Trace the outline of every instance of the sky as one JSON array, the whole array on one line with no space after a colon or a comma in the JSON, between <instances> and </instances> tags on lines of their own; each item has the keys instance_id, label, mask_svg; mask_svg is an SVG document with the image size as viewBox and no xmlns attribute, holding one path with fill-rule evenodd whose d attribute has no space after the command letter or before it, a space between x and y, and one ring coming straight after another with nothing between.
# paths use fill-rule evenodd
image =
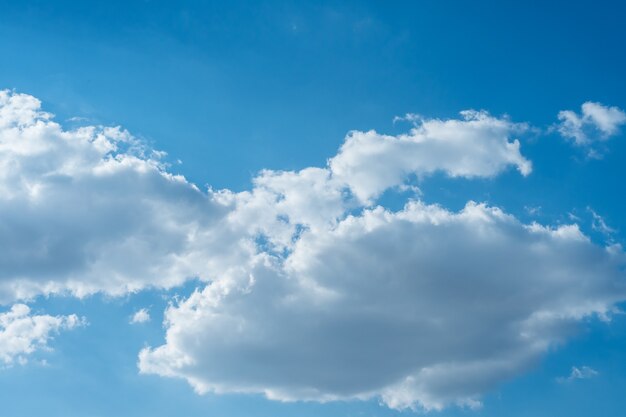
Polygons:
<instances>
[{"instance_id":1,"label":"sky","mask_svg":"<svg viewBox=\"0 0 626 417\"><path fill-rule=\"evenodd\" d=\"M416 2L304 2L288 1L176 2L115 0L106 2L0 2L0 415L24 416L338 416L621 416L626 405L626 278L624 178L626 174L625 4L617 1L573 2L420 1Z\"/></svg>"}]
</instances>

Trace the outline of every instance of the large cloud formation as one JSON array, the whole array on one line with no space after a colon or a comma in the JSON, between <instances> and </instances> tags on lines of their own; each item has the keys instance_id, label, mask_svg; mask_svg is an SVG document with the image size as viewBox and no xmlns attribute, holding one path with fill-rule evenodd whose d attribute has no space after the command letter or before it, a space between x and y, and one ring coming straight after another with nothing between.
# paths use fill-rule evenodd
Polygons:
<instances>
[{"instance_id":1,"label":"large cloud formation","mask_svg":"<svg viewBox=\"0 0 626 417\"><path fill-rule=\"evenodd\" d=\"M167 344L155 349L145 349L139 357L142 372L184 377L200 392L262 392L271 398L284 400L311 399L365 398L378 395L390 406L400 408L421 406L426 409L440 409L448 403L476 404L478 395L498 382L525 369L553 344L563 341L578 320L593 314L608 315L612 305L626 295L618 267L624 260L620 250L595 247L574 225L554 229L521 223L497 209L470 202L460 213L452 213L442 208L411 201L401 212L393 213L378 207L341 221L330 231L304 234L282 265L266 258L251 270L249 279L236 282L214 284L167 311Z\"/></svg>"},{"instance_id":2,"label":"large cloud formation","mask_svg":"<svg viewBox=\"0 0 626 417\"><path fill-rule=\"evenodd\" d=\"M277 400L323 400L378 397L391 407L437 409L453 403L475 406L482 392L527 368L552 345L564 340L582 318L595 315L608 319L615 303L625 298L623 283L624 255L620 247L599 247L588 240L574 225L553 228L536 224L525 225L497 208L471 202L459 213L411 200L397 213L375 205L382 192L439 171L449 177L492 177L513 166L526 176L532 169L513 137L527 127L483 112L464 111L460 120L419 119L409 133L391 137L374 132L351 132L337 155L324 167L311 167L298 171L261 171L249 191L201 190L180 176L169 173L160 153L151 150L120 128L90 127L64 131L32 96L1 92L0 97L0 243L9 249L0 255L0 302L8 303L42 294L65 293L82 296L96 292L120 294L148 287L173 287L195 276L207 285L166 310L166 343L140 352L139 371L186 379L198 391L262 393Z\"/></svg>"},{"instance_id":3,"label":"large cloud formation","mask_svg":"<svg viewBox=\"0 0 626 417\"><path fill-rule=\"evenodd\" d=\"M214 280L230 273L255 255L254 237L260 233L269 235L273 245L286 246L298 224L313 227L324 227L344 215L347 205L359 204L348 193L368 200L389 186L400 185L408 172L422 173L440 170L455 176L493 176L511 163L527 174L531 165L519 154L519 142L507 142L506 133L517 125L478 112L461 121L427 121L420 130L397 138L379 135L374 132L353 132L339 155L330 162L330 168L311 168L296 172L264 171L257 177L253 191L235 194L226 190L203 192L180 176L170 174L161 160L163 153L150 150L123 129L91 126L66 131L40 108L41 103L33 96L0 91L0 244L0 302L30 298L39 294L66 293L82 296L101 291L113 294L121 294L150 286L172 287L191 277ZM409 154L420 154L420 160L406 162ZM372 158L383 158L387 163L373 166ZM465 136L465 142L454 138L453 130ZM385 178L372 189L372 178ZM377 142L383 143L383 149L377 149Z\"/></svg>"},{"instance_id":4,"label":"large cloud formation","mask_svg":"<svg viewBox=\"0 0 626 417\"><path fill-rule=\"evenodd\" d=\"M223 217L225 209L183 178L167 173L159 161L159 154L148 150L126 132L118 128L86 127L68 131L51 120L51 115L40 110L40 102L32 96L0 92L0 247L0 303L29 298L39 294L66 293L82 296L99 291L120 294L150 286L172 286L199 272L207 260L202 252L214 251L217 244L201 241L207 237L203 233Z\"/></svg>"}]
</instances>

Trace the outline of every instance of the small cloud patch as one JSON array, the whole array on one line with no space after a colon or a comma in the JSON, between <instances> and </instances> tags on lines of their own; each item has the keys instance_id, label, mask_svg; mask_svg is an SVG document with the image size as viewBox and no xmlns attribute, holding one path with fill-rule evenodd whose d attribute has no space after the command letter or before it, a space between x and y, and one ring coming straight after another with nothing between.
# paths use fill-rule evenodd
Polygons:
<instances>
[{"instance_id":1,"label":"small cloud patch","mask_svg":"<svg viewBox=\"0 0 626 417\"><path fill-rule=\"evenodd\" d=\"M130 320L130 324L138 324L145 323L150 321L150 316L149 312L146 308L142 308L134 313Z\"/></svg>"},{"instance_id":2,"label":"small cloud patch","mask_svg":"<svg viewBox=\"0 0 626 417\"><path fill-rule=\"evenodd\" d=\"M577 367L573 366L569 375L569 376L565 377L561 377L557 378L557 382L564 383L571 382L577 380L587 379L595 377L599 375L599 372L588 366Z\"/></svg>"},{"instance_id":3,"label":"small cloud patch","mask_svg":"<svg viewBox=\"0 0 626 417\"><path fill-rule=\"evenodd\" d=\"M26 364L30 355L40 350L51 350L48 343L54 336L62 330L69 330L86 324L86 320L73 314L66 316L36 315L31 314L31 310L26 304L14 304L10 310L0 314L0 366L11 366L16 363L22 365Z\"/></svg>"},{"instance_id":4,"label":"small cloud patch","mask_svg":"<svg viewBox=\"0 0 626 417\"><path fill-rule=\"evenodd\" d=\"M579 114L571 110L563 110L558 113L559 123L555 126L561 136L567 139L572 140L574 145L589 148L589 157L600 157L601 155L597 149L593 149L593 145L605 141L618 134L622 125L626 124L626 113L620 108L613 106L606 106L600 103L588 101L581 106L581 113Z\"/></svg>"}]
</instances>

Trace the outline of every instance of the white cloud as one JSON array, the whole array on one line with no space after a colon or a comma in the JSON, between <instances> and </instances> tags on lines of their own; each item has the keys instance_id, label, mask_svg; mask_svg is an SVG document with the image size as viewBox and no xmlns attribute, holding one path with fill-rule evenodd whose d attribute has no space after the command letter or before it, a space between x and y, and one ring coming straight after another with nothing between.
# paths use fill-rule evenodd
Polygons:
<instances>
[{"instance_id":1,"label":"white cloud","mask_svg":"<svg viewBox=\"0 0 626 417\"><path fill-rule=\"evenodd\" d=\"M0 362L5 366L9 366L15 363L23 364L27 362L28 356L39 350L49 350L48 343L52 336L62 330L68 330L84 324L84 319L80 319L75 315L64 316L32 315L29 306L22 304L16 304L8 311L0 314Z\"/></svg>"},{"instance_id":2,"label":"white cloud","mask_svg":"<svg viewBox=\"0 0 626 417\"><path fill-rule=\"evenodd\" d=\"M589 207L586 209L591 213L592 217L592 228L597 231L603 234L605 237L610 238L616 231L616 230L607 225L603 217L598 214L592 209Z\"/></svg>"},{"instance_id":3,"label":"white cloud","mask_svg":"<svg viewBox=\"0 0 626 417\"><path fill-rule=\"evenodd\" d=\"M622 250L595 246L575 226L551 227L523 224L498 209L472 203L459 213L413 201L397 213L375 206L377 196L389 187L405 187L408 176L422 178L439 171L450 177L491 177L512 166L527 176L532 164L521 155L519 141L509 139L526 127L482 112L464 112L461 120L422 120L407 135L387 136L372 132L352 132L328 166L292 172L264 170L255 178L250 191L200 190L182 177L171 174L161 160L162 153L149 150L122 128L88 127L64 131L32 96L1 92L0 101L0 246L0 301L5 303L42 294L63 293L81 296L97 292L119 295L149 287L174 287L195 276L208 284L166 312L166 343L141 352L139 365L142 372L185 378L199 391L262 393L281 400L379 397L391 407L437 409L452 403L475 408L482 392L528 368L548 347L565 339L583 317L598 315L608 319L613 303L624 299Z\"/></svg>"},{"instance_id":4,"label":"white cloud","mask_svg":"<svg viewBox=\"0 0 626 417\"><path fill-rule=\"evenodd\" d=\"M617 134L621 125L626 124L626 113L617 107L612 107L606 106L600 103L587 101L581 107L581 113L580 115L570 110L559 111L558 118L560 122L557 127L560 134L564 137L569 139L573 139L575 144L581 146L588 146L595 142L604 141Z\"/></svg>"},{"instance_id":5,"label":"white cloud","mask_svg":"<svg viewBox=\"0 0 626 417\"><path fill-rule=\"evenodd\" d=\"M507 119L496 118L485 112L463 111L461 120L420 119L409 133L396 136L383 135L374 131L364 132L351 132L337 155L330 160L329 164L334 177L347 183L361 201L368 201L388 188L400 185L411 175L421 177L440 171L451 177L493 177L508 167L515 166L524 175L528 175L532 169L531 163L520 154L520 144L518 140L508 141L511 135L522 132L527 129L527 125L513 123Z\"/></svg>"},{"instance_id":6,"label":"white cloud","mask_svg":"<svg viewBox=\"0 0 626 417\"><path fill-rule=\"evenodd\" d=\"M573 366L571 369L570 376L557 378L557 382L571 382L577 380L583 379L587 379L595 377L599 374L597 371L592 368L587 366L577 367Z\"/></svg>"},{"instance_id":7,"label":"white cloud","mask_svg":"<svg viewBox=\"0 0 626 417\"><path fill-rule=\"evenodd\" d=\"M536 216L540 214L541 214L542 209L541 206L524 206L524 209L528 215L532 216Z\"/></svg>"},{"instance_id":8,"label":"white cloud","mask_svg":"<svg viewBox=\"0 0 626 417\"><path fill-rule=\"evenodd\" d=\"M149 321L150 321L150 316L149 312L146 308L142 308L135 312L131 318L130 323L131 324L138 324L145 323Z\"/></svg>"},{"instance_id":9,"label":"white cloud","mask_svg":"<svg viewBox=\"0 0 626 417\"><path fill-rule=\"evenodd\" d=\"M358 202L349 198L348 188L361 199L369 200L387 187L401 185L404 176L411 173L424 174L441 170L452 176L492 176L509 165L516 165L524 174L529 172L531 164L519 154L519 142L508 142L507 136L516 126L508 121L496 119L484 113L466 112L463 120L425 121L408 135L389 137L373 133L353 132L327 168L307 168L297 172L262 171L254 181L254 188L250 192L202 191L182 177L170 174L160 159L163 153L150 150L123 129L91 126L66 131L40 108L40 102L32 96L0 91L0 216L3 220L0 245L6 249L0 253L0 303L29 299L39 294L64 293L82 296L102 291L114 295L137 291L147 287L173 287L194 276L207 281L238 274L255 258L257 237L262 233L273 250L285 250L302 228L323 228L331 226Z\"/></svg>"},{"instance_id":10,"label":"white cloud","mask_svg":"<svg viewBox=\"0 0 626 417\"><path fill-rule=\"evenodd\" d=\"M477 406L480 394L504 380L528 369L547 349L565 340L582 318L597 315L607 317L614 303L626 295L619 266L624 262L623 255L593 245L574 225L551 229L536 224L525 225L497 209L473 203L457 214L438 207L414 202L396 214L378 207L339 222L332 230L304 233L284 262L268 259L255 265L249 272L252 279L212 284L166 312L167 335L165 345L141 351L139 366L142 372L185 378L199 392L256 392L280 400L312 399L321 400L380 397L389 407L439 409L450 403Z\"/></svg>"},{"instance_id":11,"label":"white cloud","mask_svg":"<svg viewBox=\"0 0 626 417\"><path fill-rule=\"evenodd\" d=\"M40 294L65 293L82 296L101 291L111 294L124 294L150 286L171 287L199 275L208 279L233 264L228 258L251 250L220 223L232 208L217 201L215 193L204 193L181 177L168 173L159 158L162 154L147 149L123 129L90 126L66 131L40 109L40 102L32 96L0 91L0 215L2 219L0 245L4 248L0 255L0 303L30 298Z\"/></svg>"}]
</instances>

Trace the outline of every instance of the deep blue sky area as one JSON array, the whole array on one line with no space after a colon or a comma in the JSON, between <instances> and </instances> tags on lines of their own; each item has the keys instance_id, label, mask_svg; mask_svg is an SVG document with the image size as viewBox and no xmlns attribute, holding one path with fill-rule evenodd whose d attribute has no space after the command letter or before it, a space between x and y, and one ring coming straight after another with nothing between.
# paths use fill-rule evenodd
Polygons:
<instances>
[{"instance_id":1,"label":"deep blue sky area","mask_svg":"<svg viewBox=\"0 0 626 417\"><path fill-rule=\"evenodd\" d=\"M187 2L66 2L3 2L0 28L2 60L0 75L4 87L33 94L62 119L81 116L102 124L118 124L150 140L186 165L181 170L194 181L220 187L245 188L252 174L262 168L289 169L322 165L336 150L346 133L352 129L392 131L392 117L411 112L430 117L451 117L466 108L485 109L496 115L509 114L515 121L529 121L540 126L552 123L558 110L575 108L587 99L623 106L626 58L623 52L625 4L618 2L391 2Z\"/></svg>"},{"instance_id":2,"label":"deep blue sky area","mask_svg":"<svg viewBox=\"0 0 626 417\"><path fill-rule=\"evenodd\" d=\"M569 224L576 215L583 231L599 244L626 243L625 135L621 132L607 142L601 159L589 158L584 149L572 146L553 129L560 110L579 110L585 100L626 109L626 2L616 1L286 1L109 1L95 2L61 1L0 1L0 88L33 95L66 128L87 125L121 126L167 154L170 169L198 185L242 191L250 188L253 177L262 169L290 170L325 166L352 130L397 134L411 129L410 123L393 119L411 112L430 118L456 118L461 110L476 109L530 124L534 129L520 137L522 153L533 162L533 174L525 178L512 169L495 178L450 180L440 173L419 183L424 201L457 210L471 200L497 205L526 222L538 221L550 225ZM88 317L88 327L58 335L43 356L48 363L0 368L0 415L9 417L208 416L222 417L303 416L383 417L415 415L410 411L393 411L375 400L359 401L280 403L255 395L198 395L184 381L137 373L137 354L142 347L163 344L162 314L173 294L189 295L199 282L168 291L146 291L117 298L97 295L81 299L60 296L42 297L30 304L34 311L56 314L74 313ZM576 336L554 348L529 370L487 393L480 411L451 407L431 415L475 417L586 417L590 416L621 417L626 406L626 318L616 314L610 323L591 318L581 323ZM598 371L597 377L559 383L556 379L569 376L572 366L588 366ZM143 326L129 326L129 316L143 306L149 306L153 318ZM594 228L592 212L600 215L613 230L611 237ZM389 205L400 207L404 200L395 195L386 196Z\"/></svg>"}]
</instances>

